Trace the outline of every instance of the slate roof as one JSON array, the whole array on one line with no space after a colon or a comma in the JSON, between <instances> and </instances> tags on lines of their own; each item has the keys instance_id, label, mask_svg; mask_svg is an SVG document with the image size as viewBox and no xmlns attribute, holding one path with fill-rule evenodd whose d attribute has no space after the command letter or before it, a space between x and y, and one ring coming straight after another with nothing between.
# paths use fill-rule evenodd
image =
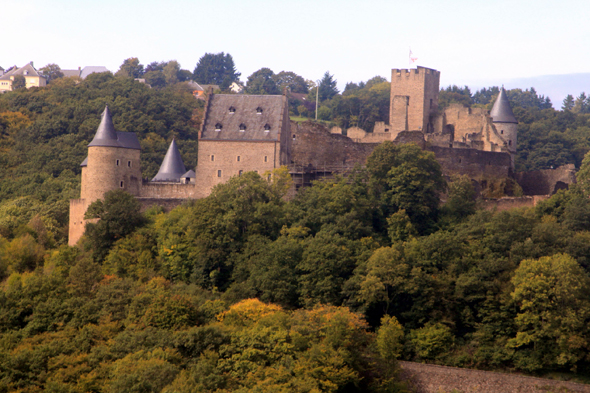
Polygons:
<instances>
[{"instance_id":1,"label":"slate roof","mask_svg":"<svg viewBox=\"0 0 590 393\"><path fill-rule=\"evenodd\" d=\"M514 115L512 110L507 96L504 87L502 87L491 111L490 115L492 118L493 122L508 123L518 123Z\"/></svg>"},{"instance_id":2,"label":"slate roof","mask_svg":"<svg viewBox=\"0 0 590 393\"><path fill-rule=\"evenodd\" d=\"M95 136L88 146L88 147L97 146L104 146L117 147L140 150L141 148L136 135L130 132L119 132L114 129L114 127L109 109L107 105L101 116L101 120Z\"/></svg>"},{"instance_id":3,"label":"slate roof","mask_svg":"<svg viewBox=\"0 0 590 393\"><path fill-rule=\"evenodd\" d=\"M93 73L96 73L109 72L109 71L106 67L102 66L87 66L82 69L80 76L83 80L84 79L89 75Z\"/></svg>"},{"instance_id":4,"label":"slate roof","mask_svg":"<svg viewBox=\"0 0 590 393\"><path fill-rule=\"evenodd\" d=\"M44 77L38 73L31 63L29 63L24 66L20 68L13 67L7 72L0 76L0 80L6 80L11 78L9 77L16 75L35 76Z\"/></svg>"},{"instance_id":5,"label":"slate roof","mask_svg":"<svg viewBox=\"0 0 590 393\"><path fill-rule=\"evenodd\" d=\"M68 69L62 69L61 72L63 73L64 77L79 77L81 72L81 70L77 69L70 70Z\"/></svg>"},{"instance_id":6,"label":"slate roof","mask_svg":"<svg viewBox=\"0 0 590 393\"><path fill-rule=\"evenodd\" d=\"M155 177L151 181L173 181L178 182L183 175L187 172L182 159L176 143L174 138L170 145L159 170Z\"/></svg>"},{"instance_id":7,"label":"slate roof","mask_svg":"<svg viewBox=\"0 0 590 393\"><path fill-rule=\"evenodd\" d=\"M280 95L253 95L217 94L210 97L209 104L201 134L201 139L208 140L235 140L262 141L278 141L284 110L286 110L284 97Z\"/></svg>"},{"instance_id":8,"label":"slate roof","mask_svg":"<svg viewBox=\"0 0 590 393\"><path fill-rule=\"evenodd\" d=\"M87 167L88 161L88 157L86 157L80 165L82 167Z\"/></svg>"}]
</instances>

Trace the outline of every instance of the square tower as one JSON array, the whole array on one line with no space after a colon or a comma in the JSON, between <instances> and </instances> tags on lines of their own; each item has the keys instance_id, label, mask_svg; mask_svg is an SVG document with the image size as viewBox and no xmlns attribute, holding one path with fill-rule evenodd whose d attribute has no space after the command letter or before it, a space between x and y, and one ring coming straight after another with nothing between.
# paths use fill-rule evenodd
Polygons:
<instances>
[{"instance_id":1,"label":"square tower","mask_svg":"<svg viewBox=\"0 0 590 393\"><path fill-rule=\"evenodd\" d=\"M438 109L438 103L440 72L436 70L418 66L416 69L392 69L391 86L390 111L390 123L396 130L411 131L421 131L425 133L429 133L433 131L432 119L436 114ZM401 120L400 116L404 116L405 113L406 118Z\"/></svg>"}]
</instances>

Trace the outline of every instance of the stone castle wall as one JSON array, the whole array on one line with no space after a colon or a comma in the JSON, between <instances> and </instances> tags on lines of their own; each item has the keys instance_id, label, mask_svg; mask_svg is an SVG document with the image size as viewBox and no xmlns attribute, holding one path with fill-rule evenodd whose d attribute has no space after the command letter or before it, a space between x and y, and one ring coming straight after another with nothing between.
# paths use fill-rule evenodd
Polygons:
<instances>
[{"instance_id":1,"label":"stone castle wall","mask_svg":"<svg viewBox=\"0 0 590 393\"><path fill-rule=\"evenodd\" d=\"M515 177L517 181L522 188L525 195L549 195L554 193L560 189L567 189L568 185L576 182L575 172L575 168L574 164L568 164L554 169L550 169L516 173Z\"/></svg>"},{"instance_id":2,"label":"stone castle wall","mask_svg":"<svg viewBox=\"0 0 590 393\"><path fill-rule=\"evenodd\" d=\"M85 199L70 199L70 204L68 244L71 246L75 245L84 233L85 229L86 220L84 220L84 215L88 206Z\"/></svg>"},{"instance_id":3,"label":"stone castle wall","mask_svg":"<svg viewBox=\"0 0 590 393\"><path fill-rule=\"evenodd\" d=\"M480 202L481 206L486 210L492 210L503 211L510 210L515 208L532 207L536 206L540 202L549 198L549 195L536 195L534 196L512 197L505 197L497 199L485 199Z\"/></svg>"},{"instance_id":4,"label":"stone castle wall","mask_svg":"<svg viewBox=\"0 0 590 393\"><path fill-rule=\"evenodd\" d=\"M519 375L464 369L459 368L400 361L401 373L401 378L407 381L414 389L415 393L439 393L456 391L463 393L536 393L561 392L584 393L590 393L590 385L523 376Z\"/></svg>"},{"instance_id":5,"label":"stone castle wall","mask_svg":"<svg viewBox=\"0 0 590 393\"><path fill-rule=\"evenodd\" d=\"M268 142L238 141L223 141L199 140L199 151L195 182L197 186L194 197L199 198L209 195L213 187L218 184L227 182L232 177L248 171L256 171L261 175L265 172L280 167L280 146L278 141Z\"/></svg>"},{"instance_id":6,"label":"stone castle wall","mask_svg":"<svg viewBox=\"0 0 590 393\"><path fill-rule=\"evenodd\" d=\"M194 184L172 183L143 181L141 189L140 197L145 198L177 199L185 199L194 198L196 194L196 185Z\"/></svg>"},{"instance_id":7,"label":"stone castle wall","mask_svg":"<svg viewBox=\"0 0 590 393\"><path fill-rule=\"evenodd\" d=\"M466 175L474 179L512 177L512 166L510 153L490 152L472 149L464 149L448 148L436 146L428 146L427 149L434 152L438 162L441 164L444 174L448 175L455 174Z\"/></svg>"}]
</instances>

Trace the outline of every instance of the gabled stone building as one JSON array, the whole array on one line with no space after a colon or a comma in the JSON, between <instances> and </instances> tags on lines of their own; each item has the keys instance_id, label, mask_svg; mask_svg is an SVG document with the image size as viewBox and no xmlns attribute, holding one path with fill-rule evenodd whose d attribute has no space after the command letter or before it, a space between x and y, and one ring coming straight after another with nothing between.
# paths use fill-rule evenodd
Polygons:
<instances>
[{"instance_id":1,"label":"gabled stone building","mask_svg":"<svg viewBox=\"0 0 590 393\"><path fill-rule=\"evenodd\" d=\"M196 169L197 197L208 196L213 186L220 183L224 183L231 177L249 171L255 171L260 174L290 163L291 145L290 123L287 98L283 95L236 95L210 94L206 104L204 118L199 135L199 148L198 161Z\"/></svg>"}]
</instances>

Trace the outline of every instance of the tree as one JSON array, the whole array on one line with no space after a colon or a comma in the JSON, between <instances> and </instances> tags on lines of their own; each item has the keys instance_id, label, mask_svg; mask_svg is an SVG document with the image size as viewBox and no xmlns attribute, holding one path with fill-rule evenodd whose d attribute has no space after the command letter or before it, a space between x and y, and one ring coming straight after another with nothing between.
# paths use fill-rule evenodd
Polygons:
<instances>
[{"instance_id":1,"label":"tree","mask_svg":"<svg viewBox=\"0 0 590 393\"><path fill-rule=\"evenodd\" d=\"M165 79L167 85L171 85L177 83L179 80L180 64L175 60L170 60L164 67L162 71L164 75Z\"/></svg>"},{"instance_id":2,"label":"tree","mask_svg":"<svg viewBox=\"0 0 590 393\"><path fill-rule=\"evenodd\" d=\"M18 90L26 88L26 78L22 75L15 75L12 81L12 90Z\"/></svg>"},{"instance_id":3,"label":"tree","mask_svg":"<svg viewBox=\"0 0 590 393\"><path fill-rule=\"evenodd\" d=\"M40 69L42 73L47 79L47 83L49 83L54 80L63 77L64 75L60 68L57 64L51 63Z\"/></svg>"},{"instance_id":4,"label":"tree","mask_svg":"<svg viewBox=\"0 0 590 393\"><path fill-rule=\"evenodd\" d=\"M262 68L256 71L248 77L246 86L246 90L248 94L255 94L259 95L270 94L280 94L280 91L274 79L275 75L273 71L268 68Z\"/></svg>"},{"instance_id":5,"label":"tree","mask_svg":"<svg viewBox=\"0 0 590 393\"><path fill-rule=\"evenodd\" d=\"M120 67L116 74L117 75L129 77L134 78L141 78L144 73L144 65L140 64L138 58L133 57L125 60Z\"/></svg>"},{"instance_id":6,"label":"tree","mask_svg":"<svg viewBox=\"0 0 590 393\"><path fill-rule=\"evenodd\" d=\"M532 260L524 260L516 270L512 279L514 290L511 295L519 310L515 320L518 330L516 337L509 341L509 345L517 349L516 362L518 367L530 371L548 367L570 366L574 369L578 362L586 358L589 341L588 325L590 321L590 280L586 273L574 259L565 253Z\"/></svg>"},{"instance_id":7,"label":"tree","mask_svg":"<svg viewBox=\"0 0 590 393\"><path fill-rule=\"evenodd\" d=\"M95 223L88 223L86 226L86 233L93 247L93 252L94 256L97 261L102 261L115 241L124 237L132 232L145 221L140 212L140 205L136 198L124 191L120 190L114 190L106 193L103 200L98 200L92 203L88 208L85 215L85 219L100 219Z\"/></svg>"},{"instance_id":8,"label":"tree","mask_svg":"<svg viewBox=\"0 0 590 393\"><path fill-rule=\"evenodd\" d=\"M329 71L326 71L323 77L320 81L319 86L319 100L322 101L328 100L335 96L339 92L337 86L337 81L333 79L334 76L329 74Z\"/></svg>"},{"instance_id":9,"label":"tree","mask_svg":"<svg viewBox=\"0 0 590 393\"><path fill-rule=\"evenodd\" d=\"M281 92L285 87L289 88L292 93L302 93L306 94L310 92L306 82L304 78L298 75L293 72L287 71L282 71L273 77L276 83Z\"/></svg>"},{"instance_id":10,"label":"tree","mask_svg":"<svg viewBox=\"0 0 590 393\"><path fill-rule=\"evenodd\" d=\"M585 94L583 91L575 100L573 106L572 111L576 113L582 114L590 112L590 106L589 99Z\"/></svg>"},{"instance_id":11,"label":"tree","mask_svg":"<svg viewBox=\"0 0 590 393\"><path fill-rule=\"evenodd\" d=\"M571 111L574 107L574 99L572 95L570 94L569 93L563 101L562 108L562 110L566 110Z\"/></svg>"},{"instance_id":12,"label":"tree","mask_svg":"<svg viewBox=\"0 0 590 393\"><path fill-rule=\"evenodd\" d=\"M223 91L231 85L231 83L239 81L240 73L236 71L236 70L232 56L223 52L217 54L207 53L200 58L193 73L193 78L196 82L204 84L212 84L219 85Z\"/></svg>"},{"instance_id":13,"label":"tree","mask_svg":"<svg viewBox=\"0 0 590 393\"><path fill-rule=\"evenodd\" d=\"M425 151L413 144L395 145L387 140L376 148L367 160L367 169L370 175L369 186L374 196L380 201L381 207L386 217L404 208L411 222L421 234L432 225L438 212L439 195L446 187L440 165L436 160L433 153Z\"/></svg>"}]
</instances>

